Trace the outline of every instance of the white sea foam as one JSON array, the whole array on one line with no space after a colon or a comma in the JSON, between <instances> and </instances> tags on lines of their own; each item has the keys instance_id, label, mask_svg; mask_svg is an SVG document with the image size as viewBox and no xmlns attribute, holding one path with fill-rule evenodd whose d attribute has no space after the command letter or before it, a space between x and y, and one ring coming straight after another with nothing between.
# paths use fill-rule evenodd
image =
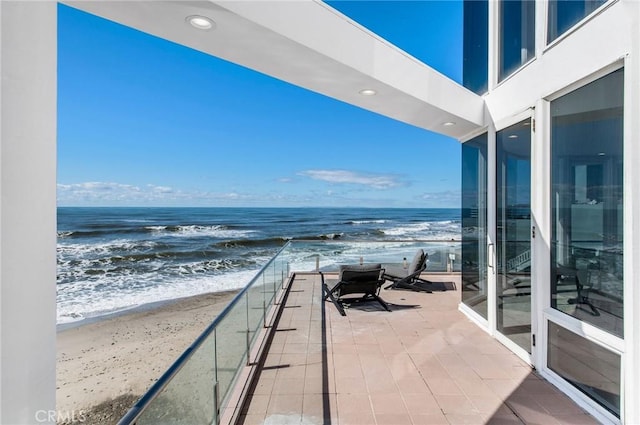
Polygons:
<instances>
[{"instance_id":1,"label":"white sea foam","mask_svg":"<svg viewBox=\"0 0 640 425\"><path fill-rule=\"evenodd\" d=\"M384 234L391 237L402 239L425 239L440 240L459 239L461 230L458 222L447 220L443 221L414 223L382 230Z\"/></svg>"},{"instance_id":2,"label":"white sea foam","mask_svg":"<svg viewBox=\"0 0 640 425\"><path fill-rule=\"evenodd\" d=\"M185 225L172 228L169 226L146 226L145 228L156 234L169 234L172 236L192 237L205 236L226 239L238 239L248 237L257 232L254 230L248 230L230 229L225 226L221 225L201 226L203 225Z\"/></svg>"},{"instance_id":3,"label":"white sea foam","mask_svg":"<svg viewBox=\"0 0 640 425\"><path fill-rule=\"evenodd\" d=\"M355 225L370 224L383 224L387 222L387 220L381 219L378 219L374 220L357 220L351 221L351 224Z\"/></svg>"},{"instance_id":4,"label":"white sea foam","mask_svg":"<svg viewBox=\"0 0 640 425\"><path fill-rule=\"evenodd\" d=\"M211 275L196 274L169 281L153 282L153 276L137 276L133 277L121 276L117 279L110 279L108 287L102 280L76 282L71 285L59 285L57 300L57 320L59 324L67 323L120 311L155 302L164 301L212 292L219 292L239 289L247 285L259 270L249 270L237 271Z\"/></svg>"}]
</instances>

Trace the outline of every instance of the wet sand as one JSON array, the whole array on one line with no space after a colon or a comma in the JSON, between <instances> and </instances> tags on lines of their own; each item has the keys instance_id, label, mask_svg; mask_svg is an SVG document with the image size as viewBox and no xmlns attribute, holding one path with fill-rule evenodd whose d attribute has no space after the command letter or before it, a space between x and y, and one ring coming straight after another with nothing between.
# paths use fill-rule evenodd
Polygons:
<instances>
[{"instance_id":1,"label":"wet sand","mask_svg":"<svg viewBox=\"0 0 640 425\"><path fill-rule=\"evenodd\" d=\"M184 350L193 342L232 299L236 292L206 294L182 299L110 317L104 320L91 322L59 331L57 337L57 412L75 412L75 416L81 418L83 424L100 423L115 423L128 409L169 367Z\"/></svg>"}]
</instances>

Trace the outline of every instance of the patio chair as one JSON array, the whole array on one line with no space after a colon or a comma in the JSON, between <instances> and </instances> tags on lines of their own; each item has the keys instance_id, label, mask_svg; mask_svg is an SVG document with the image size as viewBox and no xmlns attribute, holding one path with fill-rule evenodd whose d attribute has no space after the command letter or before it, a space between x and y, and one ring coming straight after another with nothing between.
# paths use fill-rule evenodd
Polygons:
<instances>
[{"instance_id":1,"label":"patio chair","mask_svg":"<svg viewBox=\"0 0 640 425\"><path fill-rule=\"evenodd\" d=\"M386 281L383 279L384 271L380 264L372 264L368 265L344 265L340 267L338 282L330 289L325 281L324 273L320 272L324 294L324 300L330 299L342 316L346 316L343 304L346 300L358 302L373 300L377 301L385 310L390 311L386 302L379 297L380 286ZM346 299L342 297L352 294L362 294L362 298L356 299L352 298Z\"/></svg>"},{"instance_id":2,"label":"patio chair","mask_svg":"<svg viewBox=\"0 0 640 425\"><path fill-rule=\"evenodd\" d=\"M433 291L427 286L433 283L420 278L420 274L426 269L426 263L428 256L422 249L419 249L411 262L406 268L401 266L387 266L384 275L384 279L393 282L383 289L405 289L430 293Z\"/></svg>"}]
</instances>

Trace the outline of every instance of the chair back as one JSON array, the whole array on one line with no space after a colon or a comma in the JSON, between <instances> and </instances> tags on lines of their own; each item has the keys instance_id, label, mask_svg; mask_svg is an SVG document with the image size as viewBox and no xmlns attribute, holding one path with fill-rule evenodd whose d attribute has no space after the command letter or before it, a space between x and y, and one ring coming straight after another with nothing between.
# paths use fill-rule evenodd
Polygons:
<instances>
[{"instance_id":1,"label":"chair back","mask_svg":"<svg viewBox=\"0 0 640 425\"><path fill-rule=\"evenodd\" d=\"M416 253L409 266L408 271L409 275L413 274L419 271L422 271L426 269L426 261L429 255L425 253L423 249L419 249Z\"/></svg>"},{"instance_id":2,"label":"chair back","mask_svg":"<svg viewBox=\"0 0 640 425\"><path fill-rule=\"evenodd\" d=\"M343 283L340 287L340 295L355 293L375 294L384 281L383 278L384 270L380 264L371 264L369 265L346 265L340 266L339 281Z\"/></svg>"}]
</instances>

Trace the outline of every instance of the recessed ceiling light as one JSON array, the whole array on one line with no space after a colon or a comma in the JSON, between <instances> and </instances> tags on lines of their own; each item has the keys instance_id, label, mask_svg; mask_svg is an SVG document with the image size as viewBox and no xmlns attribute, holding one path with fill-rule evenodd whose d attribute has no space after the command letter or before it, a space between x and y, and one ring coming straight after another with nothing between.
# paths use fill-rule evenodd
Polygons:
<instances>
[{"instance_id":1,"label":"recessed ceiling light","mask_svg":"<svg viewBox=\"0 0 640 425\"><path fill-rule=\"evenodd\" d=\"M376 90L372 89L364 89L359 91L359 94L366 96L372 96L377 94Z\"/></svg>"},{"instance_id":2,"label":"recessed ceiling light","mask_svg":"<svg viewBox=\"0 0 640 425\"><path fill-rule=\"evenodd\" d=\"M209 18L199 15L191 15L186 18L186 21L192 26L197 29L204 30L209 30L215 28L215 22Z\"/></svg>"},{"instance_id":3,"label":"recessed ceiling light","mask_svg":"<svg viewBox=\"0 0 640 425\"><path fill-rule=\"evenodd\" d=\"M507 137L510 139L517 139L518 137L518 135L512 134Z\"/></svg>"},{"instance_id":4,"label":"recessed ceiling light","mask_svg":"<svg viewBox=\"0 0 640 425\"><path fill-rule=\"evenodd\" d=\"M605 152L600 152L599 151L598 156L605 156L606 155Z\"/></svg>"},{"instance_id":5,"label":"recessed ceiling light","mask_svg":"<svg viewBox=\"0 0 640 425\"><path fill-rule=\"evenodd\" d=\"M453 126L457 123L453 122L449 121L450 122L445 122L441 125L446 126Z\"/></svg>"}]
</instances>

